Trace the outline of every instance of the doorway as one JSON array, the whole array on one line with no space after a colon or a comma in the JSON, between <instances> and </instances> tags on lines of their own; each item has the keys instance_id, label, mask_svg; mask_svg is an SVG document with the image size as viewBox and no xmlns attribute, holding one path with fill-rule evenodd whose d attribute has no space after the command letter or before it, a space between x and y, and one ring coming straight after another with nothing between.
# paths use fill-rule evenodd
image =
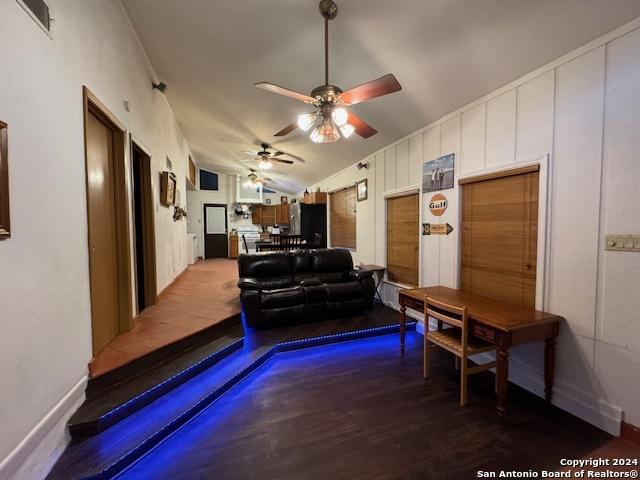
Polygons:
<instances>
[{"instance_id":1,"label":"doorway","mask_svg":"<svg viewBox=\"0 0 640 480\"><path fill-rule=\"evenodd\" d=\"M123 127L116 118L85 86L83 91L88 233L91 311L92 321L92 343L94 355L98 353L118 334L130 330L132 321L131 268L128 205L124 156L125 150L125 135Z\"/></svg>"},{"instance_id":2,"label":"doorway","mask_svg":"<svg viewBox=\"0 0 640 480\"><path fill-rule=\"evenodd\" d=\"M135 265L135 284L136 310L138 314L156 302L157 293L155 247L155 233L153 211L153 201L151 179L151 157L138 145L130 137L131 150L133 206L134 223Z\"/></svg>"},{"instance_id":3,"label":"doorway","mask_svg":"<svg viewBox=\"0 0 640 480\"><path fill-rule=\"evenodd\" d=\"M227 215L226 205L222 204L204 204L204 258L228 258Z\"/></svg>"}]
</instances>

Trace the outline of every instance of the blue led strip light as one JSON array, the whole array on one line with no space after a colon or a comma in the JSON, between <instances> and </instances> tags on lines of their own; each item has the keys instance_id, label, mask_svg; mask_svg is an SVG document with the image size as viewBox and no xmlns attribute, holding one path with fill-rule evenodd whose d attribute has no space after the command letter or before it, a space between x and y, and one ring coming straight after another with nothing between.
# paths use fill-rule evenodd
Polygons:
<instances>
[{"instance_id":1,"label":"blue led strip light","mask_svg":"<svg viewBox=\"0 0 640 480\"><path fill-rule=\"evenodd\" d=\"M97 475L85 478L92 479L105 479L112 478L122 472L157 447L164 441L211 405L234 386L237 385L273 357L276 353L353 340L399 332L399 325L395 324L327 335L283 342L276 344L267 350L254 361L189 409L150 436L140 444L129 451ZM417 321L406 321L406 331L415 330Z\"/></svg>"},{"instance_id":2,"label":"blue led strip light","mask_svg":"<svg viewBox=\"0 0 640 480\"><path fill-rule=\"evenodd\" d=\"M169 391L212 366L223 358L241 348L244 343L244 338L241 338L200 360L186 369L174 375L160 383L136 396L103 415L99 419L99 426L102 431L135 411L145 406Z\"/></svg>"}]
</instances>

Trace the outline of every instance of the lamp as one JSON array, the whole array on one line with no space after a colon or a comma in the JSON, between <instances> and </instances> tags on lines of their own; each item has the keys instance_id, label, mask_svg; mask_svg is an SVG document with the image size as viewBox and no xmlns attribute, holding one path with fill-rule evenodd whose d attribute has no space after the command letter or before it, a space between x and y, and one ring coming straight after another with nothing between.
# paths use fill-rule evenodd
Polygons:
<instances>
[{"instance_id":1,"label":"lamp","mask_svg":"<svg viewBox=\"0 0 640 480\"><path fill-rule=\"evenodd\" d=\"M300 129L304 131L308 131L315 122L316 121L317 113L315 112L308 114L303 114L299 115L297 120L297 124Z\"/></svg>"},{"instance_id":2,"label":"lamp","mask_svg":"<svg viewBox=\"0 0 640 480\"><path fill-rule=\"evenodd\" d=\"M332 121L330 117L324 116L321 124L311 133L310 138L313 142L318 143L334 143L341 137L336 127Z\"/></svg>"},{"instance_id":3,"label":"lamp","mask_svg":"<svg viewBox=\"0 0 640 480\"><path fill-rule=\"evenodd\" d=\"M337 126L342 126L346 124L348 120L348 114L347 112L344 108L340 107L338 108L334 108L332 111L331 116L333 120Z\"/></svg>"},{"instance_id":4,"label":"lamp","mask_svg":"<svg viewBox=\"0 0 640 480\"><path fill-rule=\"evenodd\" d=\"M349 138L355 130L355 127L351 124L347 123L341 126L340 125L340 130L344 138Z\"/></svg>"},{"instance_id":5,"label":"lamp","mask_svg":"<svg viewBox=\"0 0 640 480\"><path fill-rule=\"evenodd\" d=\"M258 166L259 169L266 170L271 169L273 165L269 158L265 156L262 156L260 162Z\"/></svg>"}]
</instances>

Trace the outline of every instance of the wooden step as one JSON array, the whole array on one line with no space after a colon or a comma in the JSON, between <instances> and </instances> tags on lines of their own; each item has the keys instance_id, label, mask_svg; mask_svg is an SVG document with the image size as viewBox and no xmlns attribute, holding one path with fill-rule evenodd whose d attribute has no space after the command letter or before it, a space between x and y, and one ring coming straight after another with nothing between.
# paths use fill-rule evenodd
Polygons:
<instances>
[{"instance_id":1,"label":"wooden step","mask_svg":"<svg viewBox=\"0 0 640 480\"><path fill-rule=\"evenodd\" d=\"M73 415L68 422L69 431L73 439L96 434L103 431L214 365L227 356L242 347L244 335L242 325L238 325L218 333L218 338L192 347L164 359L155 365L148 367L105 388L93 393Z\"/></svg>"}]
</instances>

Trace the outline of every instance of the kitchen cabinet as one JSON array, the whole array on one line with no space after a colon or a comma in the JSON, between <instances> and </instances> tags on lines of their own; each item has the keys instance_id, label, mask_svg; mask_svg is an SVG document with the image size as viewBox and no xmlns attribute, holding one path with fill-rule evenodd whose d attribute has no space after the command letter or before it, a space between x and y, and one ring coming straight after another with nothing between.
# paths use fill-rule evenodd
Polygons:
<instances>
[{"instance_id":1,"label":"kitchen cabinet","mask_svg":"<svg viewBox=\"0 0 640 480\"><path fill-rule=\"evenodd\" d=\"M290 211L289 204L283 204L279 205L276 205L276 223L279 225L288 225L290 222Z\"/></svg>"},{"instance_id":2,"label":"kitchen cabinet","mask_svg":"<svg viewBox=\"0 0 640 480\"><path fill-rule=\"evenodd\" d=\"M261 211L261 225L274 225L276 222L276 205L263 205L260 207Z\"/></svg>"},{"instance_id":3,"label":"kitchen cabinet","mask_svg":"<svg viewBox=\"0 0 640 480\"><path fill-rule=\"evenodd\" d=\"M262 225L262 207L259 205L255 205L251 207L251 214L252 224L258 225Z\"/></svg>"}]
</instances>

